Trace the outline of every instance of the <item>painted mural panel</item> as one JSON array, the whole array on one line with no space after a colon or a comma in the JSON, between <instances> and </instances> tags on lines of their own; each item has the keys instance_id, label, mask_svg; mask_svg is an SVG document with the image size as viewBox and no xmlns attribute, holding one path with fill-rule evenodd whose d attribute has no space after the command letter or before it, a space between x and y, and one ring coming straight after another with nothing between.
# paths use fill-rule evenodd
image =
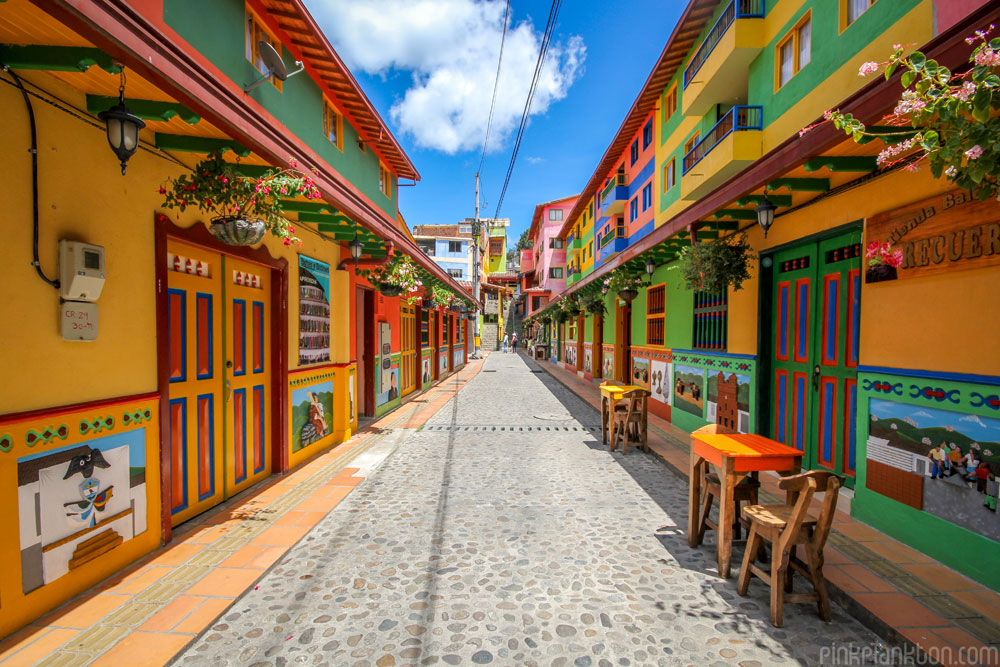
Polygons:
<instances>
[{"instance_id":1,"label":"painted mural panel","mask_svg":"<svg viewBox=\"0 0 1000 667\"><path fill-rule=\"evenodd\" d=\"M564 356L565 363L575 366L577 363L577 347L576 343L571 341L565 344L565 358Z\"/></svg>"},{"instance_id":2,"label":"painted mural panel","mask_svg":"<svg viewBox=\"0 0 1000 667\"><path fill-rule=\"evenodd\" d=\"M675 363L673 379L673 406L698 417L704 418L705 369Z\"/></svg>"},{"instance_id":3,"label":"painted mural panel","mask_svg":"<svg viewBox=\"0 0 1000 667\"><path fill-rule=\"evenodd\" d=\"M145 427L86 440L69 446L20 457L17 462L18 504L23 591L27 593L52 582L87 562L98 559L116 547L147 531L146 490Z\"/></svg>"},{"instance_id":4,"label":"painted mural panel","mask_svg":"<svg viewBox=\"0 0 1000 667\"><path fill-rule=\"evenodd\" d=\"M330 318L329 291L330 269L329 264L299 254L299 365L330 362Z\"/></svg>"},{"instance_id":5,"label":"painted mural panel","mask_svg":"<svg viewBox=\"0 0 1000 667\"><path fill-rule=\"evenodd\" d=\"M659 360L650 360L650 382L651 398L667 405L672 405L672 393L670 387L671 380L672 364Z\"/></svg>"},{"instance_id":6,"label":"painted mural panel","mask_svg":"<svg viewBox=\"0 0 1000 667\"><path fill-rule=\"evenodd\" d=\"M422 360L422 369L421 374L422 384L427 384L431 382L432 364L432 358L429 356L424 356Z\"/></svg>"},{"instance_id":7,"label":"painted mural panel","mask_svg":"<svg viewBox=\"0 0 1000 667\"><path fill-rule=\"evenodd\" d=\"M867 474L866 485L868 489L961 526L993 540L1000 541L1000 517L996 511L1000 470L1000 419L962 411L877 398L868 398ZM959 391L941 389L943 398L957 404Z\"/></svg>"},{"instance_id":8,"label":"painted mural panel","mask_svg":"<svg viewBox=\"0 0 1000 667\"><path fill-rule=\"evenodd\" d=\"M465 363L464 354L464 348L453 349L453 368L457 368Z\"/></svg>"},{"instance_id":9,"label":"painted mural panel","mask_svg":"<svg viewBox=\"0 0 1000 667\"><path fill-rule=\"evenodd\" d=\"M332 433L333 403L333 380L328 380L305 386L294 388L291 393L292 413L292 433L291 446L293 453L321 440ZM353 384L353 375L349 380ZM349 414L353 415L353 406ZM350 392L353 396L353 385Z\"/></svg>"},{"instance_id":10,"label":"painted mural panel","mask_svg":"<svg viewBox=\"0 0 1000 667\"><path fill-rule=\"evenodd\" d=\"M593 351L590 345L585 345L584 354L584 369L585 373L592 374L593 370Z\"/></svg>"},{"instance_id":11,"label":"painted mural panel","mask_svg":"<svg viewBox=\"0 0 1000 667\"><path fill-rule=\"evenodd\" d=\"M390 367L380 374L380 380L379 393L377 397L377 406L381 406L386 404L399 398L399 368L398 363L391 363L387 357L384 361L390 363Z\"/></svg>"},{"instance_id":12,"label":"painted mural panel","mask_svg":"<svg viewBox=\"0 0 1000 667\"><path fill-rule=\"evenodd\" d=\"M640 386L650 389L650 360L642 357L633 356L632 365L632 373L631 380L632 384Z\"/></svg>"},{"instance_id":13,"label":"painted mural panel","mask_svg":"<svg viewBox=\"0 0 1000 667\"><path fill-rule=\"evenodd\" d=\"M749 375L721 371L708 373L707 386L706 420L711 423L717 423L742 433L749 433L751 380Z\"/></svg>"}]
</instances>

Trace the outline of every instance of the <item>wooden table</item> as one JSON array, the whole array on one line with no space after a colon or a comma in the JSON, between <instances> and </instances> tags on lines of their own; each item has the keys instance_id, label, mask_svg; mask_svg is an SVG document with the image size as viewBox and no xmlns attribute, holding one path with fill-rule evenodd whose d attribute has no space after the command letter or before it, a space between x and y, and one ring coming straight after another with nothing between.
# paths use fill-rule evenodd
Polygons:
<instances>
[{"instance_id":1,"label":"wooden table","mask_svg":"<svg viewBox=\"0 0 1000 667\"><path fill-rule=\"evenodd\" d=\"M643 386L633 385L601 384L599 387L602 399L601 404L602 426L602 439L604 444L608 444L609 440L609 430L611 430L611 448L614 449L615 444L613 429L614 426L613 419L614 410L618 403L623 400L623 395L627 392L639 389L647 391Z\"/></svg>"},{"instance_id":2,"label":"wooden table","mask_svg":"<svg viewBox=\"0 0 1000 667\"><path fill-rule=\"evenodd\" d=\"M709 464L714 465L718 471L722 496L719 500L719 513L717 541L717 554L718 570L721 577L727 578L730 573L733 527L733 490L748 474L763 471L776 471L789 474L797 474L800 469L802 452L757 434L693 434L690 456L690 482L688 539L690 547L697 547L700 543L698 526L702 476L706 472Z\"/></svg>"}]
</instances>

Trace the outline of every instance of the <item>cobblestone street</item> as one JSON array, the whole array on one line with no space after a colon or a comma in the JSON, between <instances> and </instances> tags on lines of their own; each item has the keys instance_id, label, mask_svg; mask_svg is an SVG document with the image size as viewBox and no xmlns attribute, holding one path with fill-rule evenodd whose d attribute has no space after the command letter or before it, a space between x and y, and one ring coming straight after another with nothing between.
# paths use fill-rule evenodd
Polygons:
<instances>
[{"instance_id":1,"label":"cobblestone street","mask_svg":"<svg viewBox=\"0 0 1000 667\"><path fill-rule=\"evenodd\" d=\"M406 664L591 665L725 665L820 664L820 649L848 641L872 645L879 640L835 604L833 623L822 623L813 605L788 605L782 630L769 626L767 588L756 579L746 599L735 594L740 550L737 546L733 578L721 581L716 574L712 536L700 549L689 549L685 536L687 485L654 456L632 448L625 458L600 445L599 414L521 355L492 353L480 374L421 428L405 435L385 462L324 519L176 661L186 665L402 665Z\"/></svg>"}]
</instances>

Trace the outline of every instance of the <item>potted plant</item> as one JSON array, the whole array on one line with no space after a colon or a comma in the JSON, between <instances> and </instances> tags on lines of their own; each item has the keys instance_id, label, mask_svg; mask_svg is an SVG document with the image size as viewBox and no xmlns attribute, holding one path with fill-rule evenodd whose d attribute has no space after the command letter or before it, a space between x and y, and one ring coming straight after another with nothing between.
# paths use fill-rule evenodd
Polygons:
<instances>
[{"instance_id":1,"label":"potted plant","mask_svg":"<svg viewBox=\"0 0 1000 667\"><path fill-rule=\"evenodd\" d=\"M730 286L735 290L741 289L744 282L750 278L749 263L755 257L744 233L712 242L700 242L683 249L681 256L681 269L682 275L689 289L717 294L724 293Z\"/></svg>"},{"instance_id":2,"label":"potted plant","mask_svg":"<svg viewBox=\"0 0 1000 667\"><path fill-rule=\"evenodd\" d=\"M435 308L436 307L446 307L451 306L456 296L449 290L435 285L436 286L432 286L432 292L431 297Z\"/></svg>"},{"instance_id":3,"label":"potted plant","mask_svg":"<svg viewBox=\"0 0 1000 667\"><path fill-rule=\"evenodd\" d=\"M619 267L611 272L605 280L604 285L609 291L616 292L618 297L626 302L630 302L638 295L638 291L644 284L640 276L631 274L622 267Z\"/></svg>"},{"instance_id":4,"label":"potted plant","mask_svg":"<svg viewBox=\"0 0 1000 667\"><path fill-rule=\"evenodd\" d=\"M583 307L586 312L592 315L596 316L605 314L606 310L603 295L591 292L585 296L582 300Z\"/></svg>"},{"instance_id":5,"label":"potted plant","mask_svg":"<svg viewBox=\"0 0 1000 667\"><path fill-rule=\"evenodd\" d=\"M580 303L579 298L576 294L569 294L560 299L557 307L569 317L577 316L583 311Z\"/></svg>"},{"instance_id":6,"label":"potted plant","mask_svg":"<svg viewBox=\"0 0 1000 667\"><path fill-rule=\"evenodd\" d=\"M366 278L383 296L392 297L407 294L406 301L411 305L423 299L419 291L423 286L417 266L410 257L396 251L389 261L384 265L368 269L359 269L358 274Z\"/></svg>"},{"instance_id":7,"label":"potted plant","mask_svg":"<svg viewBox=\"0 0 1000 667\"><path fill-rule=\"evenodd\" d=\"M261 177L253 178L240 174L216 152L210 155L195 166L192 173L170 179L167 185L159 188L165 208L184 210L192 206L211 216L210 232L219 240L230 245L253 245L259 242L268 230L286 245L300 242L291 223L284 216L283 200L301 196L311 200L321 197L311 177L297 170L297 161L291 160L288 167L269 169Z\"/></svg>"},{"instance_id":8,"label":"potted plant","mask_svg":"<svg viewBox=\"0 0 1000 667\"><path fill-rule=\"evenodd\" d=\"M887 242L871 241L866 248L866 258L868 265L865 275L865 283L871 283L897 279L897 269L902 265L903 255L902 250L893 250L891 245Z\"/></svg>"}]
</instances>

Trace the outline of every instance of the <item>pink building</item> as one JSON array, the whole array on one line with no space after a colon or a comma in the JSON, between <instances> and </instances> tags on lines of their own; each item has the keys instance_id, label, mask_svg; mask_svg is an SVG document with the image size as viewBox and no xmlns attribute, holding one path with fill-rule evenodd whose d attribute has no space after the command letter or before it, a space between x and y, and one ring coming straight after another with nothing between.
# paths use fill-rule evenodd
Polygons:
<instances>
[{"instance_id":1,"label":"pink building","mask_svg":"<svg viewBox=\"0 0 1000 667\"><path fill-rule=\"evenodd\" d=\"M532 242L531 249L521 250L521 291L525 298L525 315L530 315L546 305L551 298L561 293L566 287L566 251L563 240L559 236L565 220L576 203L577 195L540 204L536 206L528 236Z\"/></svg>"}]
</instances>

